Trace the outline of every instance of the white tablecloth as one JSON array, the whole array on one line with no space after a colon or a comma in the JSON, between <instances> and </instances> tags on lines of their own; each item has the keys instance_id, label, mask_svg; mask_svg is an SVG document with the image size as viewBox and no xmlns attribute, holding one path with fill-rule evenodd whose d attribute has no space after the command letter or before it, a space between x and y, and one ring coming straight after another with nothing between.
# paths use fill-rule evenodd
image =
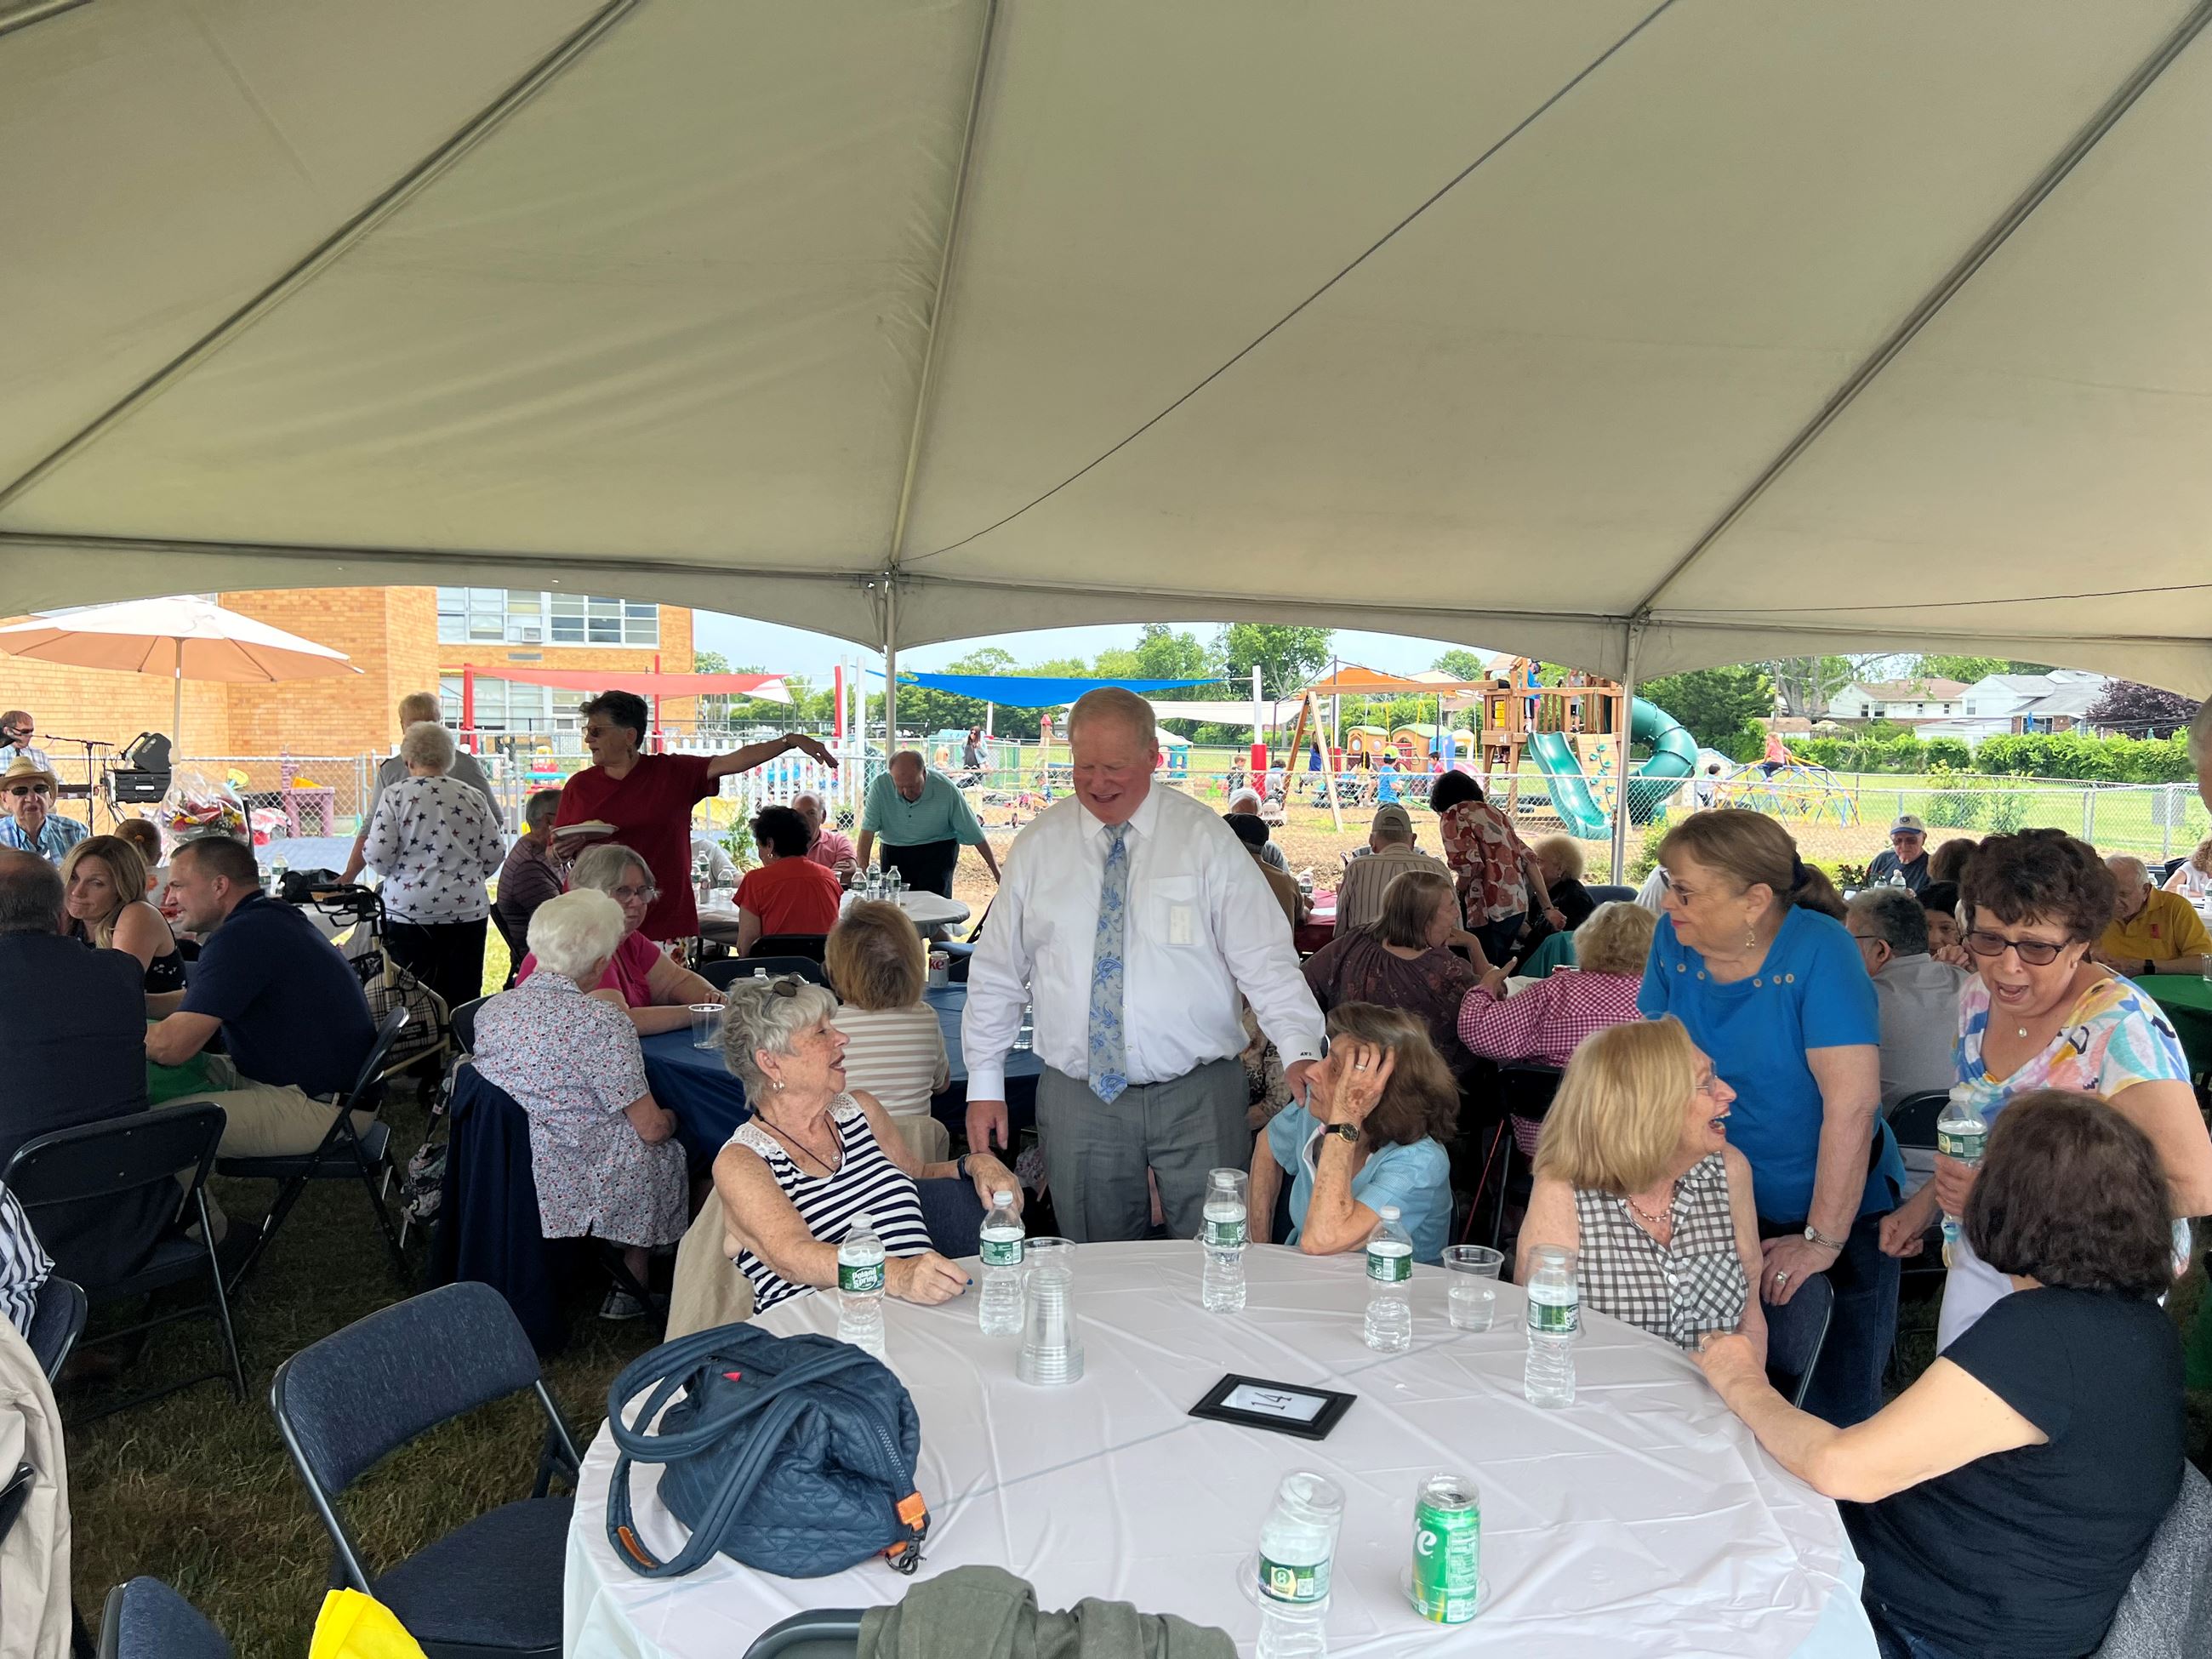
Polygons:
<instances>
[{"instance_id":1,"label":"white tablecloth","mask_svg":"<svg viewBox=\"0 0 2212 1659\"><path fill-rule=\"evenodd\" d=\"M1328 1630L1331 1656L1510 1654L1520 1659L1687 1654L1863 1659L1875 1650L1856 1593L1862 1577L1834 1505L1778 1468L1674 1348L1607 1318L1590 1317L1577 1351L1578 1401L1567 1410L1540 1411L1522 1401L1522 1294L1501 1285L1493 1331L1464 1335L1449 1328L1441 1270L1416 1269L1414 1348L1382 1357L1363 1346L1363 1262L1261 1246L1249 1254L1249 1304L1240 1316L1201 1310L1195 1245L1159 1243L1083 1246L1077 1262L1077 1304L1088 1358L1085 1376L1069 1389L1030 1389L1012 1376L1017 1339L985 1340L976 1330L974 1291L939 1309L888 1306L889 1361L913 1392L923 1433L919 1482L934 1517L921 1575L969 1563L996 1563L1030 1580L1048 1609L1097 1595L1226 1627L1249 1654L1259 1615L1239 1588L1279 1478L1294 1467L1327 1472L1347 1493ZM737 1659L765 1626L807 1607L860 1607L896 1601L909 1582L876 1562L815 1581L770 1578L720 1557L685 1580L641 1581L620 1565L605 1539L605 1498L614 1453L604 1429L586 1455L567 1559L565 1653L580 1659ZM1484 1610L1469 1626L1425 1625L1401 1599L1417 1484L1439 1468L1470 1474L1481 1490ZM1226 1371L1328 1387L1358 1397L1328 1440L1315 1443L1188 1417L1186 1411ZM635 1512L645 1538L665 1559L684 1536L638 1470ZM835 1328L830 1298L815 1295L776 1309L761 1322L779 1334Z\"/></svg>"},{"instance_id":2,"label":"white tablecloth","mask_svg":"<svg viewBox=\"0 0 2212 1659\"><path fill-rule=\"evenodd\" d=\"M967 920L972 912L967 904L929 892L909 890L901 895L897 902L921 929L954 926ZM735 943L740 913L732 904L710 904L699 909L702 936L724 943ZM848 893L845 902L849 904L856 896Z\"/></svg>"}]
</instances>

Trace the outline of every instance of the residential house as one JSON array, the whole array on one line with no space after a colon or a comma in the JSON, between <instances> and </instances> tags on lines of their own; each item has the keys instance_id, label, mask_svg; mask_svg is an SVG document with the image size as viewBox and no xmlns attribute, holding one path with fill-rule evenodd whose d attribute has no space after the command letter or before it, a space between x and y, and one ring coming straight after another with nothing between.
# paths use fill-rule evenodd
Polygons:
<instances>
[{"instance_id":1,"label":"residential house","mask_svg":"<svg viewBox=\"0 0 2212 1659\"><path fill-rule=\"evenodd\" d=\"M1962 723L1972 729L1974 738L1992 735L2063 732L2087 727L2087 713L2112 683L2108 677L2086 671L2057 669L2038 674L1989 675L1966 690Z\"/></svg>"},{"instance_id":2,"label":"residential house","mask_svg":"<svg viewBox=\"0 0 2212 1659\"><path fill-rule=\"evenodd\" d=\"M1957 681L1925 678L1909 680L1852 683L1830 699L1827 718L1847 723L1886 720L1908 726L1961 715L1968 687Z\"/></svg>"}]
</instances>

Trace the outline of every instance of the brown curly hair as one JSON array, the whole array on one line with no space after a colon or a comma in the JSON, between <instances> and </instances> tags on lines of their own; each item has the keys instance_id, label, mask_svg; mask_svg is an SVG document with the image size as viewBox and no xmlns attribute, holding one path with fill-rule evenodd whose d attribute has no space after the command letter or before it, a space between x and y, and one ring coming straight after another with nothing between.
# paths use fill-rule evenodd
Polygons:
<instances>
[{"instance_id":1,"label":"brown curly hair","mask_svg":"<svg viewBox=\"0 0 2212 1659\"><path fill-rule=\"evenodd\" d=\"M1331 1040L1346 1037L1371 1043L1388 1050L1395 1064L1384 1092L1363 1122L1363 1141L1370 1148L1389 1144L1410 1145L1427 1136L1448 1146L1457 1133L1459 1092L1456 1082L1431 1039L1425 1024L1409 1012L1370 1003L1346 1002L1329 1011L1326 1026Z\"/></svg>"},{"instance_id":2,"label":"brown curly hair","mask_svg":"<svg viewBox=\"0 0 2212 1659\"><path fill-rule=\"evenodd\" d=\"M2172 1279L2169 1188L2155 1150L2141 1129L2096 1097L2048 1088L2023 1093L2008 1103L1991 1128L1983 1166L1968 1200L1962 1226L1978 1256L1999 1273L2033 1277L2043 1285L2151 1298L2166 1291Z\"/></svg>"},{"instance_id":3,"label":"brown curly hair","mask_svg":"<svg viewBox=\"0 0 2212 1659\"><path fill-rule=\"evenodd\" d=\"M2116 880L2092 846L2057 829L2035 829L1989 836L1976 848L1960 878L1960 893L1970 928L1984 915L2009 925L2039 920L2063 924L2070 942L2083 943L2098 939L2115 916L2118 892Z\"/></svg>"}]
</instances>

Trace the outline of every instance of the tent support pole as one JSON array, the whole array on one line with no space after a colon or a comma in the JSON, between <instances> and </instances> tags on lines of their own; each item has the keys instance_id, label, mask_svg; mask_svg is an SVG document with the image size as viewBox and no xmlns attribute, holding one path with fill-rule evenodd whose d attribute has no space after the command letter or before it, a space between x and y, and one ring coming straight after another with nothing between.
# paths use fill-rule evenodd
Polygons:
<instances>
[{"instance_id":1,"label":"tent support pole","mask_svg":"<svg viewBox=\"0 0 2212 1659\"><path fill-rule=\"evenodd\" d=\"M896 750L896 707L897 660L896 590L895 579L887 579L884 590L884 644L885 689L884 696L884 716L886 732L886 764Z\"/></svg>"},{"instance_id":2,"label":"tent support pole","mask_svg":"<svg viewBox=\"0 0 2212 1659\"><path fill-rule=\"evenodd\" d=\"M1627 626L1624 672L1620 692L1620 767L1617 775L1615 810L1613 815L1611 855L1612 881L1617 884L1625 884L1626 867L1626 838L1631 813L1631 783L1633 775L1631 763L1629 732L1637 685L1641 641L1646 624L1636 620Z\"/></svg>"},{"instance_id":3,"label":"tent support pole","mask_svg":"<svg viewBox=\"0 0 2212 1659\"><path fill-rule=\"evenodd\" d=\"M1631 615L1645 619L1678 580L1755 504L1766 491L1826 430L2057 189L2212 20L2212 0L2200 0L1917 305L1831 396L1809 421L1652 587Z\"/></svg>"},{"instance_id":4,"label":"tent support pole","mask_svg":"<svg viewBox=\"0 0 2212 1659\"><path fill-rule=\"evenodd\" d=\"M245 302L0 489L0 508L9 505L106 430L320 273L424 185L435 178L584 55L635 6L638 0L609 0L468 122Z\"/></svg>"}]
</instances>

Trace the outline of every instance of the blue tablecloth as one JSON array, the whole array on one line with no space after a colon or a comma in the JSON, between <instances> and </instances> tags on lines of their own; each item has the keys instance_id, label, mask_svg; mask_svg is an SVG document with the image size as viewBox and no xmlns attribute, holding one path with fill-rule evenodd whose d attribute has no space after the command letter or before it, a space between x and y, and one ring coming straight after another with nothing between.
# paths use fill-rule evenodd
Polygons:
<instances>
[{"instance_id":1,"label":"blue tablecloth","mask_svg":"<svg viewBox=\"0 0 2212 1659\"><path fill-rule=\"evenodd\" d=\"M742 1082L726 1070L720 1050L694 1048L689 1029L646 1037L641 1044L647 1079L657 1102L678 1115L678 1136L695 1161L709 1161L750 1114ZM966 1074L959 1030L968 991L963 984L927 990L925 999L936 1011L944 1033L951 1075L949 1087L933 1100L931 1111L958 1139L965 1134ZM1018 1050L1009 1055L1007 1085L1010 1131L1016 1133L1034 1122L1036 1081L1042 1067L1032 1050Z\"/></svg>"}]
</instances>

